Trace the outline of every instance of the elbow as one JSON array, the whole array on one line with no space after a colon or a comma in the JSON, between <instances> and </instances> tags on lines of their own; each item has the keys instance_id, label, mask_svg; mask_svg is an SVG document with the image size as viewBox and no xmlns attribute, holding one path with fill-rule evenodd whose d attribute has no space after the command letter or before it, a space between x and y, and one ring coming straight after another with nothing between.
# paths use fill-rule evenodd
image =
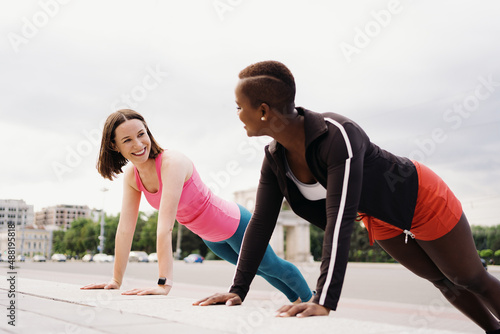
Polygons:
<instances>
[{"instance_id":1,"label":"elbow","mask_svg":"<svg viewBox=\"0 0 500 334\"><path fill-rule=\"evenodd\" d=\"M122 237L126 237L134 234L135 230L135 228L134 228L120 227L122 228L118 228L116 232L116 238Z\"/></svg>"},{"instance_id":2,"label":"elbow","mask_svg":"<svg viewBox=\"0 0 500 334\"><path fill-rule=\"evenodd\" d=\"M173 231L174 224L170 224L167 228L167 230L166 228L167 232L171 234Z\"/></svg>"},{"instance_id":3,"label":"elbow","mask_svg":"<svg viewBox=\"0 0 500 334\"><path fill-rule=\"evenodd\" d=\"M163 227L159 225L157 229L157 236L160 237L171 237L173 230L173 224L169 226L163 226Z\"/></svg>"}]
</instances>

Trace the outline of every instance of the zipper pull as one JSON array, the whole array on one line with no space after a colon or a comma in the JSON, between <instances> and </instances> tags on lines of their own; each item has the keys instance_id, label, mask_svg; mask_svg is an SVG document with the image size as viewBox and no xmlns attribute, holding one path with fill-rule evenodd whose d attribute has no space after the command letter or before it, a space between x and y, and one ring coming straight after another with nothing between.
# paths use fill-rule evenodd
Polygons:
<instances>
[{"instance_id":1,"label":"zipper pull","mask_svg":"<svg viewBox=\"0 0 500 334\"><path fill-rule=\"evenodd\" d=\"M405 244L407 244L408 238L409 235L412 239L415 239L415 235L411 232L409 230L405 230L402 232L404 232L406 236L405 237Z\"/></svg>"}]
</instances>

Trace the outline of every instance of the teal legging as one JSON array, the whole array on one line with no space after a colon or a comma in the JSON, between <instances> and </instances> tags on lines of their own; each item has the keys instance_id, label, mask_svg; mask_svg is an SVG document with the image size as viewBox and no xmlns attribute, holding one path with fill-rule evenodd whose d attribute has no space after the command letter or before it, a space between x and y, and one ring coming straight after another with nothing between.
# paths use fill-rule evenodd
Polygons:
<instances>
[{"instance_id":1,"label":"teal legging","mask_svg":"<svg viewBox=\"0 0 500 334\"><path fill-rule=\"evenodd\" d=\"M312 298L312 293L301 273L295 265L278 257L269 245L268 246L265 253L258 270L257 274L261 276L271 284L285 294L288 299L292 302L296 301L300 296L301 300L307 302ZM251 213L246 209L239 204L241 215L239 225L235 233L228 239L218 242L214 242L203 240L208 247L218 256L231 263L236 265L242 242L243 236L251 217Z\"/></svg>"}]
</instances>

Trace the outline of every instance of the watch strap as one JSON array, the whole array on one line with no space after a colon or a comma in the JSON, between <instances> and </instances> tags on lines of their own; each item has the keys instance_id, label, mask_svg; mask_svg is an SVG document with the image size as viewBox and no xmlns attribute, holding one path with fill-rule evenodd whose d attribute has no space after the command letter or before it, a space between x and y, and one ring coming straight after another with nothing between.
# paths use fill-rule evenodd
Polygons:
<instances>
[{"instance_id":1,"label":"watch strap","mask_svg":"<svg viewBox=\"0 0 500 334\"><path fill-rule=\"evenodd\" d=\"M158 279L158 283L156 284L161 285L173 286L173 281L167 278L163 277L162 277Z\"/></svg>"}]
</instances>

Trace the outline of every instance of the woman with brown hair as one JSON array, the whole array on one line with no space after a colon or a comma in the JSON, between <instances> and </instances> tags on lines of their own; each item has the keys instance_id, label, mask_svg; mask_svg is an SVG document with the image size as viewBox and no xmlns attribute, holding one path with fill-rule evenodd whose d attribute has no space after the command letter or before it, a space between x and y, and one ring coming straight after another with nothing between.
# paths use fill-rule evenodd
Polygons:
<instances>
[{"instance_id":1,"label":"woman with brown hair","mask_svg":"<svg viewBox=\"0 0 500 334\"><path fill-rule=\"evenodd\" d=\"M132 164L124 171L124 181L122 209L116 234L114 271L112 280L107 283L86 285L83 289L118 289L121 285L126 267L138 216L141 192L154 208L159 210L157 230L157 246L159 273L158 283L153 288L135 289L124 292L123 294L169 294L173 281L172 230L175 219L200 237L215 254L236 265L244 233L251 215L245 208L233 202L227 201L213 194L202 181L191 160L179 152L171 150L163 150L154 139L143 117L133 110L119 110L109 116L105 123L97 168L102 176L111 180L119 173L128 161ZM266 245L264 259L257 272L270 283L284 293L291 302L310 301L312 292L298 269L292 264L276 256L271 247Z\"/></svg>"}]
</instances>

